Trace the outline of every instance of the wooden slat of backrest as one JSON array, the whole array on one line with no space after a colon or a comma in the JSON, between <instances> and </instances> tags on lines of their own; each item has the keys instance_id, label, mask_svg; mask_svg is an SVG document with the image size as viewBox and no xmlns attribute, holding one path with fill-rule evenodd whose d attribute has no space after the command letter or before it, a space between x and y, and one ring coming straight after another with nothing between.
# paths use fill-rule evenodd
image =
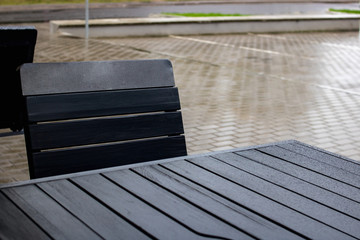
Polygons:
<instances>
[{"instance_id":1,"label":"wooden slat of backrest","mask_svg":"<svg viewBox=\"0 0 360 240\"><path fill-rule=\"evenodd\" d=\"M162 87L170 87L174 86L174 80L172 66L170 60L144 60L122 61L79 62L53 63L43 63L25 64L20 68L23 96L50 94L56 94L82 92L97 91L102 91L121 89L132 89Z\"/></svg>"},{"instance_id":2,"label":"wooden slat of backrest","mask_svg":"<svg viewBox=\"0 0 360 240\"><path fill-rule=\"evenodd\" d=\"M184 133L182 121L181 112L170 112L166 113L161 113L111 118L106 118L74 121L56 122L44 124L36 124L28 126L31 137L31 142L32 150L39 150L68 147L110 142L129 140L170 135L178 135Z\"/></svg>"},{"instance_id":3,"label":"wooden slat of backrest","mask_svg":"<svg viewBox=\"0 0 360 240\"><path fill-rule=\"evenodd\" d=\"M178 89L174 87L162 88L115 91L94 92L84 93L62 94L35 96L26 97L27 116L29 122L35 122L61 120L79 118L104 116L109 115L128 114L159 111L171 111L180 109Z\"/></svg>"},{"instance_id":4,"label":"wooden slat of backrest","mask_svg":"<svg viewBox=\"0 0 360 240\"><path fill-rule=\"evenodd\" d=\"M172 137L160 138L155 139L134 141L100 146L96 146L84 148L59 150L41 152L33 153L32 160L33 167L30 170L31 178L36 178L82 171L128 164L155 160L167 158L187 155L185 140L185 136L176 136Z\"/></svg>"}]
</instances>

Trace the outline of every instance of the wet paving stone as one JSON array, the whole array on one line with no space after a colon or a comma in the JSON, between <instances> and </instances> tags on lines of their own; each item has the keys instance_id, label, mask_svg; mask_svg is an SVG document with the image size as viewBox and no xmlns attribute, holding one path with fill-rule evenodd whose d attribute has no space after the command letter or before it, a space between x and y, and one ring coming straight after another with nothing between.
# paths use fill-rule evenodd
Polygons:
<instances>
[{"instance_id":1,"label":"wet paving stone","mask_svg":"<svg viewBox=\"0 0 360 240\"><path fill-rule=\"evenodd\" d=\"M239 34L227 35L181 36L131 38L81 39L49 36L48 24L36 24L39 33L34 62L82 61L169 58L173 64L176 84L179 88L188 150L190 154L226 149L289 139L295 139L360 161L360 143L358 135L360 128L360 67L360 43L357 32L286 33L280 34ZM26 154L23 136L0 137L0 183L29 179L26 166Z\"/></svg>"}]
</instances>

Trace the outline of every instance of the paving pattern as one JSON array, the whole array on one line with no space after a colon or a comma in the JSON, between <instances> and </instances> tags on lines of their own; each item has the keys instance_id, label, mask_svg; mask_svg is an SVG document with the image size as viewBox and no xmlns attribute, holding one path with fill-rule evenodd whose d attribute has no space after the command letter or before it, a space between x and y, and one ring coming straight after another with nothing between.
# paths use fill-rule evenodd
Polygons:
<instances>
[{"instance_id":1,"label":"paving pattern","mask_svg":"<svg viewBox=\"0 0 360 240\"><path fill-rule=\"evenodd\" d=\"M83 39L49 36L48 23L35 24L39 32L34 62L41 62L167 58L172 61L175 73L175 80L180 93L188 152L193 154L291 139L302 141L360 161L360 67L360 42L358 32L337 32L305 33L216 35L198 36L177 36L142 38L120 38L92 39L87 41ZM0 183L22 180L28 179L25 145L22 135L14 136L0 137Z\"/></svg>"}]
</instances>

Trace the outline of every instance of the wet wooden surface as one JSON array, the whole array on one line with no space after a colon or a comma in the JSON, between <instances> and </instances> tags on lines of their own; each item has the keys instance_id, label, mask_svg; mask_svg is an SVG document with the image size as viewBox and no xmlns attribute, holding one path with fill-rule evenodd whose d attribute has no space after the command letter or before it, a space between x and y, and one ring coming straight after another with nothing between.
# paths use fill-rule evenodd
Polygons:
<instances>
[{"instance_id":1,"label":"wet wooden surface","mask_svg":"<svg viewBox=\"0 0 360 240\"><path fill-rule=\"evenodd\" d=\"M14 239L32 236L36 238L95 238L115 239L121 238L144 239L152 238L165 239L199 239L203 238L238 239L360 239L360 163L296 141L286 141L277 143L213 153L162 160L151 163L132 165L41 179L9 185L3 185L0 190L0 238L5 239Z\"/></svg>"}]
</instances>

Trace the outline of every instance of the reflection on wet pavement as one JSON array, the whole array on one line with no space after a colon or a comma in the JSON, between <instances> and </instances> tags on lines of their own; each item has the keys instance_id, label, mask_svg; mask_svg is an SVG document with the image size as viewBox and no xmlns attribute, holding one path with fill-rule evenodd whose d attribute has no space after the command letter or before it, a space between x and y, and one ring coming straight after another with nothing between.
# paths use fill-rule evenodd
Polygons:
<instances>
[{"instance_id":1,"label":"reflection on wet pavement","mask_svg":"<svg viewBox=\"0 0 360 240\"><path fill-rule=\"evenodd\" d=\"M163 37L92 39L87 42L82 39L49 36L47 24L38 24L39 35L34 62L72 61L167 58L173 62L176 84L180 91L188 150L190 154L226 149L289 139L296 139L360 161L360 83L359 79L360 45L357 32L270 34L247 34L203 36L175 36ZM14 136L0 138L0 182L28 179L25 149L22 136Z\"/></svg>"}]
</instances>

